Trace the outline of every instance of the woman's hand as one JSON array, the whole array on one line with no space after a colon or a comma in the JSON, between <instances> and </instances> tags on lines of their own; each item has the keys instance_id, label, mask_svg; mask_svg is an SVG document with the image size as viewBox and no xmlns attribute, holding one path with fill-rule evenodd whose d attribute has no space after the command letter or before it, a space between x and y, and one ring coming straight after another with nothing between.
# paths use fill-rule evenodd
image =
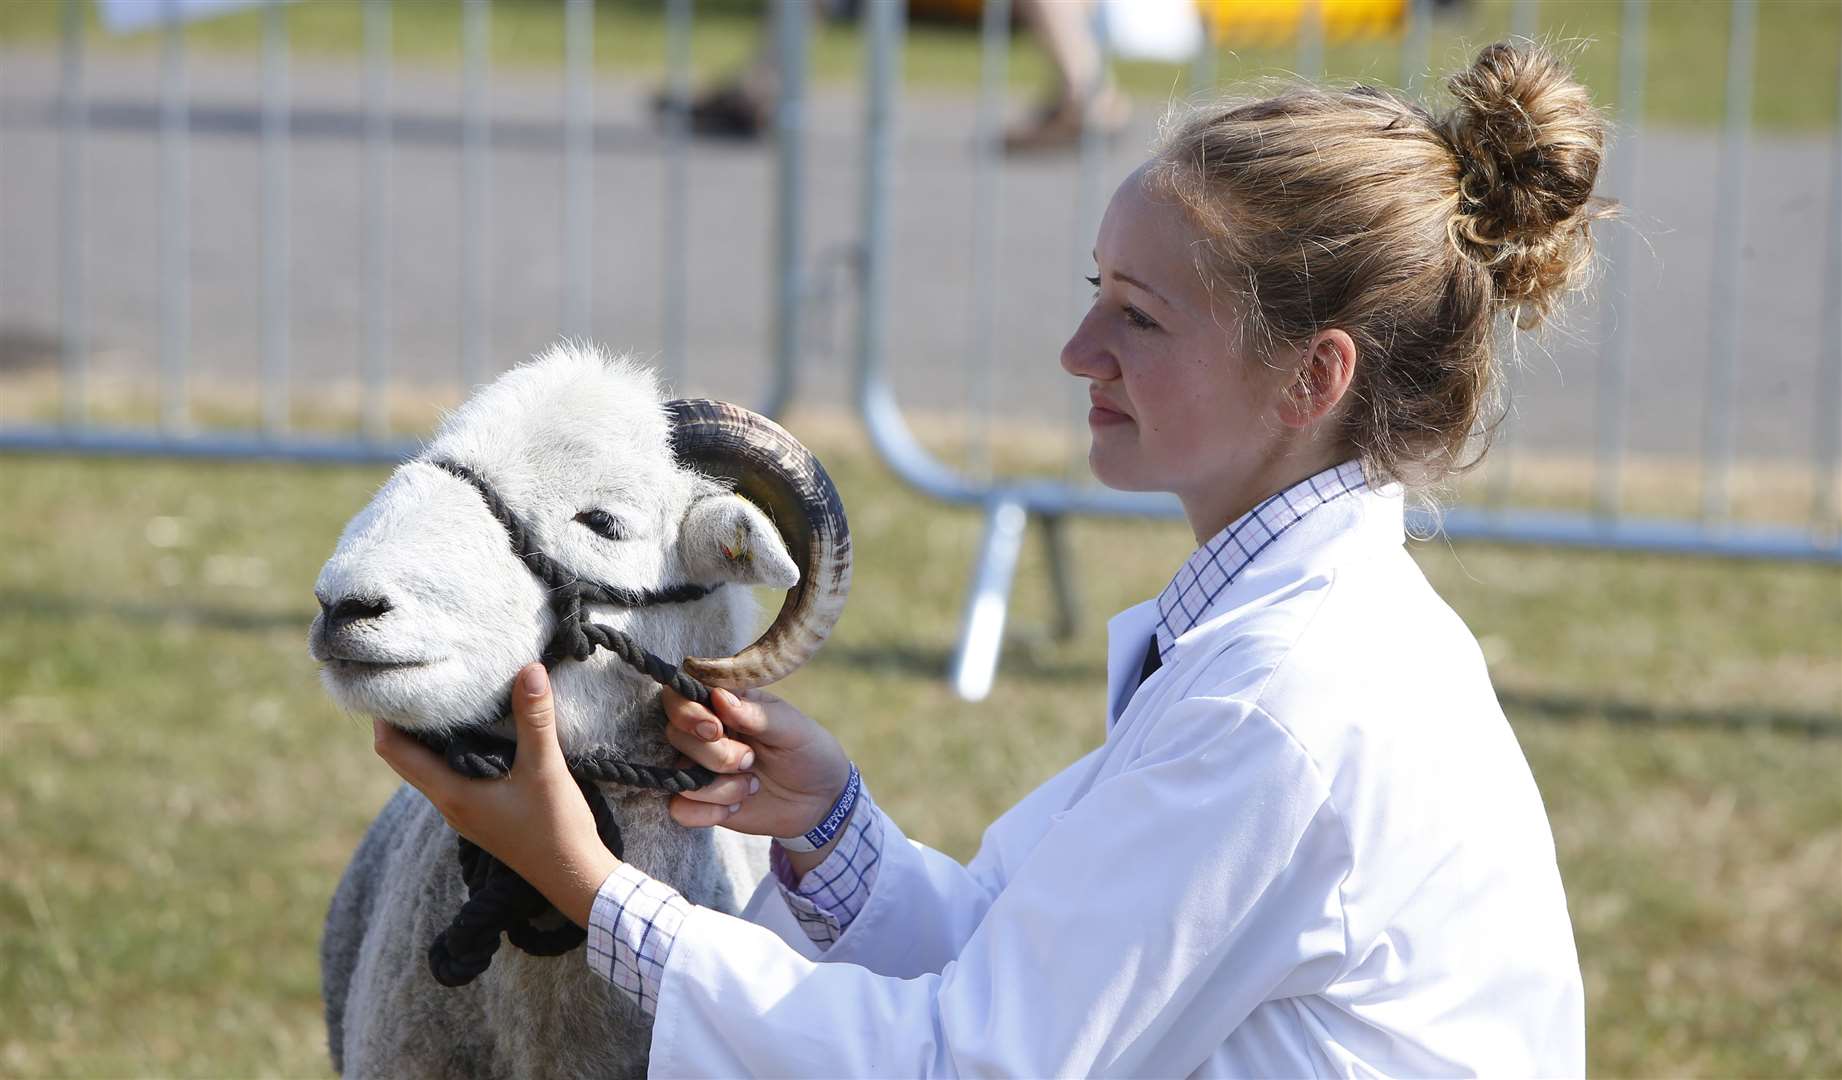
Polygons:
<instances>
[{"instance_id":1,"label":"woman's hand","mask_svg":"<svg viewBox=\"0 0 1842 1080\"><path fill-rule=\"evenodd\" d=\"M511 695L518 747L513 768L506 777L495 780L468 779L453 773L440 757L391 725L374 720L374 750L406 781L423 792L452 828L490 853L543 893L566 917L586 928L595 893L619 862L600 840L591 812L567 767L556 734L554 709L546 670L535 662L520 672Z\"/></svg>"},{"instance_id":2,"label":"woman's hand","mask_svg":"<svg viewBox=\"0 0 1842 1080\"><path fill-rule=\"evenodd\" d=\"M668 720L667 739L693 762L725 775L703 789L674 796L669 810L673 818L685 827L721 825L737 831L768 836L797 836L811 829L826 815L848 782L850 763L837 740L820 725L783 700L757 689L740 696L719 688L712 691L713 712L666 689L663 694Z\"/></svg>"}]
</instances>

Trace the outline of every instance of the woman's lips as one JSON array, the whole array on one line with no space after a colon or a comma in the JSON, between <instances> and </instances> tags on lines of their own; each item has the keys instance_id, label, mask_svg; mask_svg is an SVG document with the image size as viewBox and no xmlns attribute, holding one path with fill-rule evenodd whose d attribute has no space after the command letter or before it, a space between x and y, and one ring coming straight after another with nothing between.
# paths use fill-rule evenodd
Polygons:
<instances>
[{"instance_id":1,"label":"woman's lips","mask_svg":"<svg viewBox=\"0 0 1842 1080\"><path fill-rule=\"evenodd\" d=\"M1131 416L1105 406L1097 401L1093 401L1088 416L1089 425L1098 426L1131 423Z\"/></svg>"}]
</instances>

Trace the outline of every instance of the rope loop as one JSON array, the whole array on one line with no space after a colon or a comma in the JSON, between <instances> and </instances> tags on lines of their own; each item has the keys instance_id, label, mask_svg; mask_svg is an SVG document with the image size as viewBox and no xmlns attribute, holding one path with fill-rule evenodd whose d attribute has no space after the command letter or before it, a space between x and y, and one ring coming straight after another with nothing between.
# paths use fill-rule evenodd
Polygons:
<instances>
[{"instance_id":1,"label":"rope loop","mask_svg":"<svg viewBox=\"0 0 1842 1080\"><path fill-rule=\"evenodd\" d=\"M429 970L438 983L449 988L467 985L486 971L500 946L501 933L517 948L533 956L557 957L573 950L586 939L586 932L565 919L554 928L535 924L562 918L540 892L485 850L462 837L458 839L457 860L469 897L446 929L436 936L428 951ZM673 767L634 763L617 757L611 748L590 749L568 761L569 769L592 812L600 838L618 858L625 854L621 830L598 784L606 783L670 794L696 790L712 782L718 774L701 766ZM579 620L580 594L571 606L579 618L561 625L544 657L559 653L585 660L598 647L607 649L626 664L689 699L710 704L709 689L638 644L630 635L604 624L584 624ZM436 747L456 773L475 779L499 779L509 774L515 762L517 743L489 733L477 731L451 737Z\"/></svg>"},{"instance_id":2,"label":"rope loop","mask_svg":"<svg viewBox=\"0 0 1842 1080\"><path fill-rule=\"evenodd\" d=\"M577 578L540 549L521 520L490 485L468 467L445 459L429 463L472 485L506 533L513 553L548 589L557 627L539 658L548 669L567 658L585 662L601 647L661 686L706 706L711 704L710 689L641 646L631 635L605 624L587 622L583 610L585 601L632 608L697 601L721 586L686 583L659 590L632 590ZM519 949L533 956L559 956L581 945L587 933L561 916L539 891L488 852L460 836L456 859L469 896L451 922L432 942L427 955L431 974L443 987L465 986L487 970L503 936ZM698 766L683 768L644 765L618 759L609 748L597 748L569 762L570 771L590 808L600 838L617 857L624 856L624 841L610 806L597 784L607 783L672 794L698 789L715 780L716 773ZM500 779L512 771L516 742L479 730L441 738L417 737L445 758L452 770L471 779Z\"/></svg>"}]
</instances>

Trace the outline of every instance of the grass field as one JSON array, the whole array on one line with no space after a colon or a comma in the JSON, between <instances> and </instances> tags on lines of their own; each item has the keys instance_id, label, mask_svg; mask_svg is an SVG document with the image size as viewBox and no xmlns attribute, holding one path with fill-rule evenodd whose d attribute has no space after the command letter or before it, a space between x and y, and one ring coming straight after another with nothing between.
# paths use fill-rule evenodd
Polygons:
<instances>
[{"instance_id":1,"label":"grass field","mask_svg":"<svg viewBox=\"0 0 1842 1080\"><path fill-rule=\"evenodd\" d=\"M1822 0L1763 0L1758 6L1754 117L1769 130L1811 130L1835 123L1842 52L1842 5ZM1648 25L1646 120L1672 124L1710 127L1720 121L1729 6L1716 0L1655 0ZM1603 103L1616 100L1621 0L1544 0L1537 5L1537 30L1545 39L1576 47L1579 73ZM651 75L663 65L665 29L659 0L599 0L593 53L598 67L609 73ZM492 59L498 68L561 68L563 19L557 0L497 0L493 9ZM905 66L911 85L971 88L978 82L977 30L963 25L919 21L910 31ZM400 61L449 67L459 60L459 0L400 0L393 7L393 46ZM692 59L705 76L737 67L752 50L760 3L749 0L698 0ZM1477 46L1507 34L1512 18L1509 0L1475 0L1434 21L1422 70L1439 73L1465 65ZM357 0L318 0L291 5L287 15L293 49L305 56L353 56L362 40L363 11ZM1401 73L1397 41L1385 38L1331 44L1323 57L1327 76L1341 80L1359 78L1394 85ZM836 83L859 76L862 44L855 23L826 23L816 37L812 60L819 79ZM59 0L8 0L0 5L0 44L54 42L59 26ZM261 15L250 11L201 22L187 29L187 44L206 51L253 53L261 41ZM1228 81L1292 68L1297 58L1294 46L1228 43L1218 52L1218 75ZM1120 70L1126 89L1153 103L1188 92L1187 78L1179 69L1162 64L1129 63ZM1047 62L1026 35L1018 34L1011 49L1009 73L1017 88L1047 85ZM114 38L101 34L91 11L88 40L102 51L157 49L157 32Z\"/></svg>"},{"instance_id":2,"label":"grass field","mask_svg":"<svg viewBox=\"0 0 1842 1080\"><path fill-rule=\"evenodd\" d=\"M0 747L0 1016L0 1075L324 1075L315 947L320 919L342 864L394 779L371 754L367 726L326 702L304 648L312 580L344 520L368 498L383 470L0 458ZM1842 573L1825 568L1422 544L1420 564L1479 635L1553 820L1587 981L1592 1071L1612 1075L1837 1075L1842 1069L1842 737L1784 734L1769 721L1787 718L1842 735ZM845 426L794 420L825 456L847 499L860 557L855 597L831 646L784 690L839 732L910 833L964 857L995 813L1099 739L1104 616L1157 590L1189 546L1177 524L1079 522L1072 532L1083 577L1083 626L1074 641L1053 640L1039 551L1028 548L1005 661L995 695L977 706L957 703L941 683L978 520L925 503L895 484ZM1741 731L1698 723L1707 718L1756 722Z\"/></svg>"}]
</instances>

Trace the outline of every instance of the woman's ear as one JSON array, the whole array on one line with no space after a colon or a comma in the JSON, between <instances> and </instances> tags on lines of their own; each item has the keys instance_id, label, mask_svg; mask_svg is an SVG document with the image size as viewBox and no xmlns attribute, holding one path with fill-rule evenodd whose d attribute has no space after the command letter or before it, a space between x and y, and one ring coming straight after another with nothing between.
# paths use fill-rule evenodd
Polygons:
<instances>
[{"instance_id":1,"label":"woman's ear","mask_svg":"<svg viewBox=\"0 0 1842 1080\"><path fill-rule=\"evenodd\" d=\"M1296 379L1283 390L1279 414L1283 423L1292 428L1305 428L1335 410L1352 384L1358 357L1355 343L1348 333L1340 329L1329 329L1312 336L1302 357Z\"/></svg>"}]
</instances>

